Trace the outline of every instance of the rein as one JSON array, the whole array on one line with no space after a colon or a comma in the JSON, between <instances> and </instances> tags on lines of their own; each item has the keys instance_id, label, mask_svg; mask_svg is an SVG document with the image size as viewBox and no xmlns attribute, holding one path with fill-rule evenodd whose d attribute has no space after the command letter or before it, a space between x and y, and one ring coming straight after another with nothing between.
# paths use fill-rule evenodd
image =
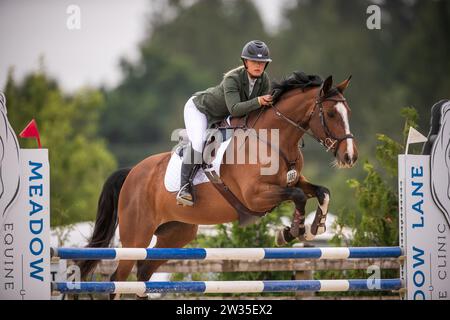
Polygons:
<instances>
[{"instance_id":1,"label":"rein","mask_svg":"<svg viewBox=\"0 0 450 320\"><path fill-rule=\"evenodd\" d=\"M326 153L333 149L335 157L341 142L347 139L354 139L353 134L347 134L341 137L336 137L330 130L325 120L323 109L323 102L327 101L340 102L344 102L347 100L345 98L341 99L336 99L329 97L325 96L321 96L322 89L320 89L317 97L312 111L308 117L306 123L309 123L318 106L319 111L319 115L321 124L324 130L327 137L323 140L317 137L307 129L302 126L283 114L272 102L269 106L274 109L277 116L281 117L285 121L292 125L304 133L311 137L326 149Z\"/></svg>"},{"instance_id":2,"label":"rein","mask_svg":"<svg viewBox=\"0 0 450 320\"><path fill-rule=\"evenodd\" d=\"M295 160L290 161L283 151L282 150L278 148L273 146L270 142L263 139L257 134L256 135L257 139L258 139L263 142L270 146L270 148L275 149L276 149L288 165L288 169L290 170L294 168L298 159L299 159L299 155ZM244 127L248 129L248 128L252 129L253 128L260 117L265 110L262 107L251 127L247 127L247 122L248 118L246 118L245 122Z\"/></svg>"}]
</instances>

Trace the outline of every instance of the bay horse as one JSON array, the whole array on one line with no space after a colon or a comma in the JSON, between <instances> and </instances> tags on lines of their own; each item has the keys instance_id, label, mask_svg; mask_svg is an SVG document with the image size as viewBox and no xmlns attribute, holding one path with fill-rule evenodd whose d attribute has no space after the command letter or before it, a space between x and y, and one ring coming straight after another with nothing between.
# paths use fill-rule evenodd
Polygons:
<instances>
[{"instance_id":1,"label":"bay horse","mask_svg":"<svg viewBox=\"0 0 450 320\"><path fill-rule=\"evenodd\" d=\"M253 129L279 129L279 148L283 153L285 158L292 160L298 175L294 185L286 186L286 175L290 166L284 161L280 161L278 173L271 175L260 175L261 163L253 164L221 164L221 178L241 202L252 211L267 212L289 199L295 203L295 209L293 223L297 230L286 227L279 235L280 244L291 241L304 234L305 205L308 199L316 197L319 203L317 225L323 231L330 193L327 188L311 184L300 173L303 166L303 156L298 146L300 140L307 131L311 135L328 149L334 151L337 167L352 167L357 159L357 148L349 127L350 110L343 93L349 84L350 77L333 88L331 75L320 86L301 88L295 86L295 77L277 84L281 95L272 106L251 112L248 116L248 122L255 120ZM172 152L166 152L150 156L130 169L121 169L112 174L106 181L100 196L95 227L88 247L108 247L118 224L122 247L147 248L154 234L157 239L155 248L178 248L183 247L195 239L199 225L208 225L228 223L238 219L238 213L221 195L209 181L195 186L196 200L193 207L178 206L175 199L176 193L168 192L164 185L164 176ZM162 260L137 261L137 281L148 281L153 273L166 261ZM136 261L124 260L119 262L117 268L111 277L111 281L126 281ZM83 279L92 272L98 261L79 261L80 271ZM238 118L231 121L238 123Z\"/></svg>"}]
</instances>

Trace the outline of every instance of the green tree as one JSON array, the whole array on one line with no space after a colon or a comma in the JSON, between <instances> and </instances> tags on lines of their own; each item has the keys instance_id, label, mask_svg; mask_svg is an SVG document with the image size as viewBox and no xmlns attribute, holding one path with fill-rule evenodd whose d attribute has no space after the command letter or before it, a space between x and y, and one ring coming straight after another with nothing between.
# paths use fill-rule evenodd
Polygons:
<instances>
[{"instance_id":1,"label":"green tree","mask_svg":"<svg viewBox=\"0 0 450 320\"><path fill-rule=\"evenodd\" d=\"M183 6L181 1L169 1L168 5L155 12L153 16L165 17L162 12L172 11L174 18L151 19L147 40L144 45L159 48L163 48L168 55L175 53L181 54L189 58L197 68L209 74L213 80L220 81L223 73L241 63L240 58L240 52L245 43L253 39L264 40L268 38L262 21L257 10L252 2L248 0L199 0L188 6ZM154 0L153 3L162 1Z\"/></svg>"},{"instance_id":2,"label":"green tree","mask_svg":"<svg viewBox=\"0 0 450 320\"><path fill-rule=\"evenodd\" d=\"M169 150L171 146L171 134L173 130L184 127L183 114L184 104L193 93L201 88L201 83L205 82L205 75L195 69L190 61L184 57L175 54L167 55L156 47L143 49L141 61L135 64L122 60L122 68L125 79L116 89L106 92L106 107L102 113L101 133L107 139L112 150L117 157L121 165L133 165L149 155Z\"/></svg>"},{"instance_id":3,"label":"green tree","mask_svg":"<svg viewBox=\"0 0 450 320\"><path fill-rule=\"evenodd\" d=\"M111 153L106 149L105 144L97 135L100 111L104 104L103 95L98 91L91 89L83 89L71 96L63 95L56 82L48 77L44 71L39 71L27 75L21 83L16 83L10 71L8 80L4 91L7 99L8 115L11 123L16 130L23 128L32 118L36 119L41 135L43 147L49 148L51 197L51 222L52 226L62 225L83 220L93 220L95 216L98 197L103 183L106 178L116 166L115 160ZM21 139L20 143L23 148L36 148L35 142Z\"/></svg>"},{"instance_id":4,"label":"green tree","mask_svg":"<svg viewBox=\"0 0 450 320\"><path fill-rule=\"evenodd\" d=\"M447 39L450 32L450 2L442 1L414 1L412 7L413 13L412 20L409 24L410 28L403 35L402 40L393 53L393 64L396 80L406 88L406 93L404 105L414 105L420 114L427 114L432 104L441 99L450 98L450 62L448 58L450 51L450 43ZM426 117L418 122L422 127L428 125Z\"/></svg>"},{"instance_id":5,"label":"green tree","mask_svg":"<svg viewBox=\"0 0 450 320\"><path fill-rule=\"evenodd\" d=\"M106 107L104 111L101 133L107 140L111 149L118 158L120 165L133 165L148 155L169 150L174 145L170 140L172 131L178 128L184 128L183 109L187 100L196 92L218 84L226 71L240 64L240 51L246 42L255 38L266 38L263 25L256 9L251 1L236 1L202 0L187 6L181 1L159 1L152 1L153 13L149 19L147 35L139 47L140 57L137 63L123 60L121 64L123 80L119 86L106 92Z\"/></svg>"}]
</instances>

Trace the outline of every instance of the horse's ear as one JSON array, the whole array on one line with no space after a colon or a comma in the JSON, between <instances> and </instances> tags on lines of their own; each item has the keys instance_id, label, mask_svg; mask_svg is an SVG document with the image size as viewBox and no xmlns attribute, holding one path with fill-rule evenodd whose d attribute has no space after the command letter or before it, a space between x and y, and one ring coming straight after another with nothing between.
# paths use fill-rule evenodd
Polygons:
<instances>
[{"instance_id":1,"label":"horse's ear","mask_svg":"<svg viewBox=\"0 0 450 320\"><path fill-rule=\"evenodd\" d=\"M323 84L322 90L323 90L324 95L326 95L330 89L331 89L333 80L332 81L332 77L331 75L327 77Z\"/></svg>"},{"instance_id":2,"label":"horse's ear","mask_svg":"<svg viewBox=\"0 0 450 320\"><path fill-rule=\"evenodd\" d=\"M347 88L349 85L350 81L352 77L352 75L351 74L348 78L336 86L337 90L342 94Z\"/></svg>"}]
</instances>

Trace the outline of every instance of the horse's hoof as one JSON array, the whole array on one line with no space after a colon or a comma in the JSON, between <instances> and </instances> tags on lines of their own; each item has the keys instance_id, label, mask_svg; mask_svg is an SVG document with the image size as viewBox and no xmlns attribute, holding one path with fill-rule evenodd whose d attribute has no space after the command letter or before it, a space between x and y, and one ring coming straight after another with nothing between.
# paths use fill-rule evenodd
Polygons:
<instances>
[{"instance_id":1,"label":"horse's hoof","mask_svg":"<svg viewBox=\"0 0 450 320\"><path fill-rule=\"evenodd\" d=\"M293 237L295 238L299 236L300 232L300 231L299 227L295 227L297 228L290 228L289 230L289 234Z\"/></svg>"},{"instance_id":2,"label":"horse's hoof","mask_svg":"<svg viewBox=\"0 0 450 320\"><path fill-rule=\"evenodd\" d=\"M149 300L149 296L147 295L142 296L136 295L136 300Z\"/></svg>"},{"instance_id":3,"label":"horse's hoof","mask_svg":"<svg viewBox=\"0 0 450 320\"><path fill-rule=\"evenodd\" d=\"M316 235L320 235L326 232L326 227L324 224L323 226L319 226L317 229L317 231Z\"/></svg>"},{"instance_id":4,"label":"horse's hoof","mask_svg":"<svg viewBox=\"0 0 450 320\"><path fill-rule=\"evenodd\" d=\"M276 245L279 246L283 246L294 240L295 238L291 235L289 226L284 228L284 229L278 231L276 238Z\"/></svg>"},{"instance_id":5,"label":"horse's hoof","mask_svg":"<svg viewBox=\"0 0 450 320\"><path fill-rule=\"evenodd\" d=\"M298 237L296 238L301 242L310 241L314 240L315 236L315 235L311 233L311 226L309 225L305 225L305 232Z\"/></svg>"}]
</instances>

